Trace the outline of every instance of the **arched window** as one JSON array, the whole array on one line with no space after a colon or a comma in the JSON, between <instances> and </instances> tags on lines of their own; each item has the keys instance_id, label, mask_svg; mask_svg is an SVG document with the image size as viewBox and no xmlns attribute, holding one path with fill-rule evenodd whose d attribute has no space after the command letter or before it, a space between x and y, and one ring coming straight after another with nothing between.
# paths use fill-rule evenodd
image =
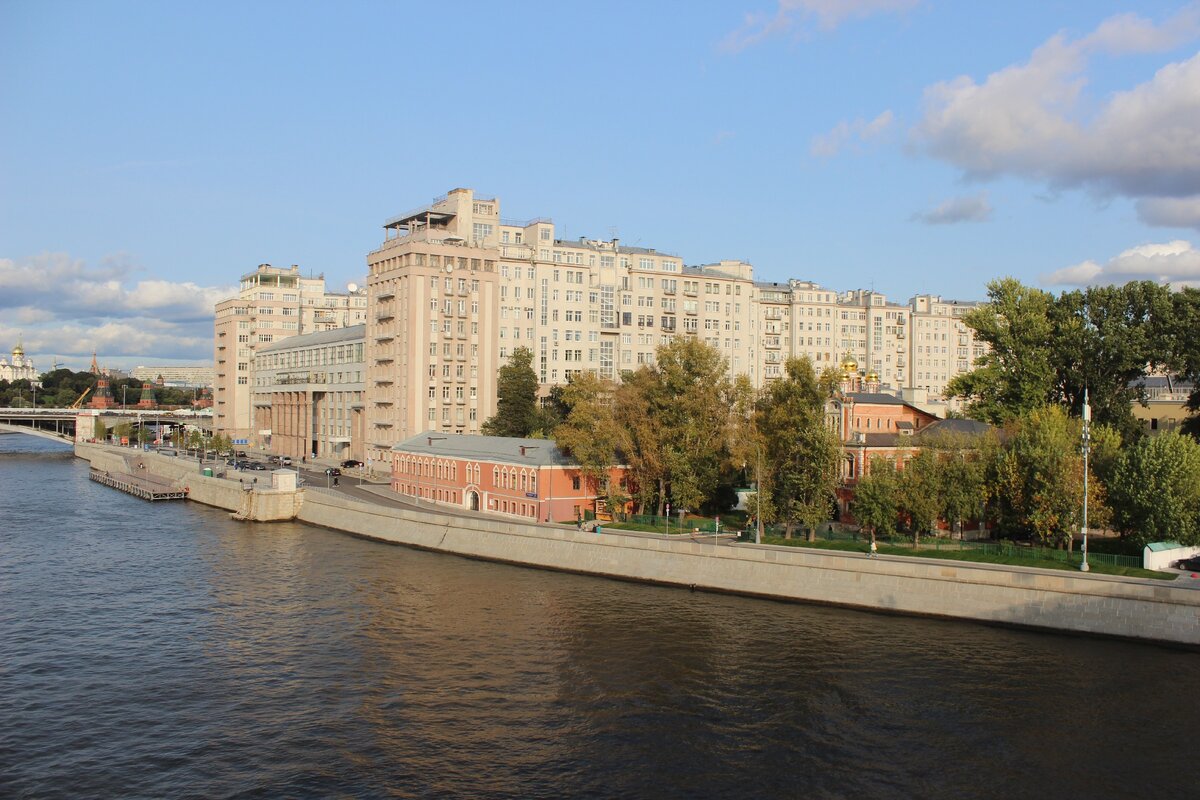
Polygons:
<instances>
[{"instance_id":1,"label":"arched window","mask_svg":"<svg viewBox=\"0 0 1200 800\"><path fill-rule=\"evenodd\" d=\"M499 487L499 471L498 467L493 467L493 486Z\"/></svg>"}]
</instances>

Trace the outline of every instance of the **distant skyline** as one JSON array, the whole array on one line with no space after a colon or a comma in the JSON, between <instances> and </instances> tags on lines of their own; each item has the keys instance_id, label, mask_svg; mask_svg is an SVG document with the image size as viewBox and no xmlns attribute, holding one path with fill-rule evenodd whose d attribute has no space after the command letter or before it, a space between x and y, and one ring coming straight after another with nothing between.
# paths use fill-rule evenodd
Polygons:
<instances>
[{"instance_id":1,"label":"distant skyline","mask_svg":"<svg viewBox=\"0 0 1200 800\"><path fill-rule=\"evenodd\" d=\"M383 241L382 221L460 185L500 199L504 218L552 217L562 238L611 238L678 254L690 265L736 258L752 262L757 280L811 279L838 291L872 287L899 302L929 291L962 300L984 299L986 282L1005 274L1053 290L1141 277L1177 285L1200 280L1200 3L1045 2L951 3L944 0L755 0L669 4L458 3L451 13L439 6L358 2L335 7L273 3L42 2L0 1L0 349L6 355L19 338L38 367L87 368L94 348L107 366L211 362L212 304L234 292L238 277L264 262L324 275L333 291L363 280L367 253Z\"/></svg>"}]
</instances>

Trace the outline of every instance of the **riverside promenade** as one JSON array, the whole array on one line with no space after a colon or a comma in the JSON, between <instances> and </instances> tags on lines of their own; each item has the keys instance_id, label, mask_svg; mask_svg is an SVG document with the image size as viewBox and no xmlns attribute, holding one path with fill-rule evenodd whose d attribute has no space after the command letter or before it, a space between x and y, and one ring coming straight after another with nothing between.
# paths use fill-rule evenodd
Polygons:
<instances>
[{"instance_id":1,"label":"riverside promenade","mask_svg":"<svg viewBox=\"0 0 1200 800\"><path fill-rule=\"evenodd\" d=\"M191 500L232 511L239 518L261 521L293 519L365 538L485 560L700 590L767 598L1145 640L1200 647L1200 590L1183 583L910 557L867 558L864 554L684 539L655 534L595 533L555 524L531 523L438 507L414 506L382 487L303 488L288 492L247 486L230 479L200 475L196 462L152 454L143 456L147 471L187 489ZM75 452L99 470L123 463L127 449L80 443Z\"/></svg>"}]
</instances>

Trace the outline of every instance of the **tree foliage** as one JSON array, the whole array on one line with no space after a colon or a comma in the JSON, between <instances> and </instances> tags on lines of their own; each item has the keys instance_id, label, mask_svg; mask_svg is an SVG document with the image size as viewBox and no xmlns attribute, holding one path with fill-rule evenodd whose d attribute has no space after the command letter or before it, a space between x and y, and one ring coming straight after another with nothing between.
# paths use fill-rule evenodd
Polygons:
<instances>
[{"instance_id":1,"label":"tree foliage","mask_svg":"<svg viewBox=\"0 0 1200 800\"><path fill-rule=\"evenodd\" d=\"M727 365L718 350L691 337L680 337L657 350L655 366L647 368L651 378L640 385L649 392L646 401L650 417L657 429L664 487L676 508L698 509L717 487L723 469L727 466L726 431L730 414L731 384L727 376Z\"/></svg>"},{"instance_id":2,"label":"tree foliage","mask_svg":"<svg viewBox=\"0 0 1200 800\"><path fill-rule=\"evenodd\" d=\"M497 380L497 413L486 421L481 429L485 436L528 437L538 430L539 416L537 403L538 379L532 367L533 353L527 348L521 347L514 350L505 366L499 368Z\"/></svg>"},{"instance_id":3,"label":"tree foliage","mask_svg":"<svg viewBox=\"0 0 1200 800\"><path fill-rule=\"evenodd\" d=\"M599 494L610 466L618 462L619 453L623 450L621 431L615 420L613 409L614 386L591 373L580 373L573 376L561 393L561 401L568 411L565 421L553 431L557 446L566 451L580 464L581 471L594 493Z\"/></svg>"},{"instance_id":4,"label":"tree foliage","mask_svg":"<svg viewBox=\"0 0 1200 800\"><path fill-rule=\"evenodd\" d=\"M898 486L898 498L901 511L908 516L910 529L915 543L919 541L920 533L934 531L942 508L940 492L942 482L939 467L939 460L934 450L923 449L910 458L899 473Z\"/></svg>"},{"instance_id":5,"label":"tree foliage","mask_svg":"<svg viewBox=\"0 0 1200 800\"><path fill-rule=\"evenodd\" d=\"M1114 527L1141 546L1153 541L1174 540L1186 545L1200 545L1200 445L1189 437L1172 432L1144 439L1126 450L1119 459L1108 489Z\"/></svg>"},{"instance_id":6,"label":"tree foliage","mask_svg":"<svg viewBox=\"0 0 1200 800\"><path fill-rule=\"evenodd\" d=\"M947 387L947 394L968 398L967 412L970 416L998 425L1046 404L1053 398L1055 378L1052 344L1053 325L1050 316L1053 299L1050 293L1024 286L1014 278L1005 278L988 283L989 303L966 314L965 321L990 348L977 363L975 370L955 376Z\"/></svg>"},{"instance_id":7,"label":"tree foliage","mask_svg":"<svg viewBox=\"0 0 1200 800\"><path fill-rule=\"evenodd\" d=\"M870 531L873 543L878 535L889 535L895 530L899 511L899 477L893 462L885 458L875 457L871 462L867 474L858 481L851 507L852 513L862 526Z\"/></svg>"},{"instance_id":8,"label":"tree foliage","mask_svg":"<svg viewBox=\"0 0 1200 800\"><path fill-rule=\"evenodd\" d=\"M790 538L794 526L799 523L806 527L810 538L814 538L816 526L828 518L834 502L841 448L835 434L825 425L824 414L828 394L807 357L785 361L783 377L771 383L759 405L756 428L761 433L768 476L767 486L774 514L785 523L785 535Z\"/></svg>"},{"instance_id":9,"label":"tree foliage","mask_svg":"<svg viewBox=\"0 0 1200 800\"><path fill-rule=\"evenodd\" d=\"M1083 459L1081 449L1081 427L1079 421L1069 418L1065 410L1058 406L1047 406L1029 413L1008 428L1006 447L999 453L992 469L994 513L1002 532L1015 535L1031 534L1043 544L1070 547L1075 533L1080 531L1083 495ZM1092 476L1089 481L1090 524L1098 525L1104 522L1106 511L1103 485Z\"/></svg>"}]
</instances>

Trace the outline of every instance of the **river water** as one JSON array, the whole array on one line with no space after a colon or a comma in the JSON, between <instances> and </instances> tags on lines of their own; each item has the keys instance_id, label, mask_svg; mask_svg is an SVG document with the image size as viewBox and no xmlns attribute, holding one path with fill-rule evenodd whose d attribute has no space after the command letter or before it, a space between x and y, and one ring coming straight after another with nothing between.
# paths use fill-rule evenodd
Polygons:
<instances>
[{"instance_id":1,"label":"river water","mask_svg":"<svg viewBox=\"0 0 1200 800\"><path fill-rule=\"evenodd\" d=\"M1194 793L1200 655L1163 647L705 594L491 564L366 541L298 524L257 525L233 522L227 513L188 503L148 503L87 481L87 465L58 444L24 436L0 435L0 797L931 797L1162 797Z\"/></svg>"}]
</instances>

